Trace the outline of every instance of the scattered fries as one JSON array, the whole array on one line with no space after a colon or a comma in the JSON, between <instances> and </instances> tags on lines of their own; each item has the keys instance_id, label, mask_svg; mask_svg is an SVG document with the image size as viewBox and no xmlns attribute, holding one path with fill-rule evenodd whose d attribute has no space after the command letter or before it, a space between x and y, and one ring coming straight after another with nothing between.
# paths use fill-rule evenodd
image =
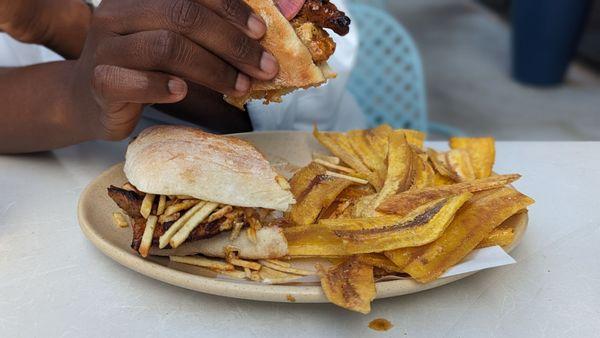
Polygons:
<instances>
[{"instance_id":1,"label":"scattered fries","mask_svg":"<svg viewBox=\"0 0 600 338\"><path fill-rule=\"evenodd\" d=\"M355 171L353 169L346 167L330 163L330 162L324 160L318 159L314 159L313 161L326 167L340 171L348 173L354 173Z\"/></svg>"},{"instance_id":2,"label":"scattered fries","mask_svg":"<svg viewBox=\"0 0 600 338\"><path fill-rule=\"evenodd\" d=\"M159 200L157 207L156 215L160 216L161 215L164 213L166 206L166 196L164 195L160 195Z\"/></svg>"},{"instance_id":3,"label":"scattered fries","mask_svg":"<svg viewBox=\"0 0 600 338\"><path fill-rule=\"evenodd\" d=\"M189 209L196 205L201 201L197 200L183 200L183 201L173 204L166 208L167 209L163 212L165 216L169 216L181 211Z\"/></svg>"},{"instance_id":4,"label":"scattered fries","mask_svg":"<svg viewBox=\"0 0 600 338\"><path fill-rule=\"evenodd\" d=\"M298 269L290 267L286 267L279 264L272 263L267 260L259 260L260 263L265 266L274 270L291 274L306 276L314 274L313 272L306 270Z\"/></svg>"},{"instance_id":5,"label":"scattered fries","mask_svg":"<svg viewBox=\"0 0 600 338\"><path fill-rule=\"evenodd\" d=\"M157 221L157 216L152 215L147 217L147 219L144 230L139 251L142 257L147 257L149 252L152 241L153 236Z\"/></svg>"},{"instance_id":6,"label":"scattered fries","mask_svg":"<svg viewBox=\"0 0 600 338\"><path fill-rule=\"evenodd\" d=\"M222 260L209 259L205 257L196 255L197 256L169 256L170 260L174 262L187 264L197 266L203 267L219 271L224 273L226 271L230 272L235 270L235 268L232 264L221 261Z\"/></svg>"},{"instance_id":7,"label":"scattered fries","mask_svg":"<svg viewBox=\"0 0 600 338\"><path fill-rule=\"evenodd\" d=\"M172 237L169 242L172 248L176 248L184 242L188 237L194 228L195 228L202 222L218 207L218 203L210 202L204 202L201 208L188 220L184 223L181 227Z\"/></svg>"},{"instance_id":8,"label":"scattered fries","mask_svg":"<svg viewBox=\"0 0 600 338\"><path fill-rule=\"evenodd\" d=\"M120 212L113 212L112 216L113 222L117 227L124 228L129 226L129 223L124 215Z\"/></svg>"},{"instance_id":9,"label":"scattered fries","mask_svg":"<svg viewBox=\"0 0 600 338\"><path fill-rule=\"evenodd\" d=\"M142 202L140 210L140 214L146 219L148 218L151 213L153 204L155 198L155 194L146 194Z\"/></svg>"}]
</instances>

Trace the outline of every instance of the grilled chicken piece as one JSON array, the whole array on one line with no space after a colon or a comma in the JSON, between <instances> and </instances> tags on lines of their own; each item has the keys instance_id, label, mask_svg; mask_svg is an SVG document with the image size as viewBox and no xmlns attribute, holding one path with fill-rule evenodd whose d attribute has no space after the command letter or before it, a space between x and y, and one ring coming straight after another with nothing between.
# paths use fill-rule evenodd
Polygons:
<instances>
[{"instance_id":1,"label":"grilled chicken piece","mask_svg":"<svg viewBox=\"0 0 600 338\"><path fill-rule=\"evenodd\" d=\"M338 10L336 6L328 0L306 0L300 12L295 18L304 22L311 22L322 28L327 28L331 29L336 33L342 36L347 34L349 31L349 26L351 22L350 18L342 11Z\"/></svg>"}]
</instances>

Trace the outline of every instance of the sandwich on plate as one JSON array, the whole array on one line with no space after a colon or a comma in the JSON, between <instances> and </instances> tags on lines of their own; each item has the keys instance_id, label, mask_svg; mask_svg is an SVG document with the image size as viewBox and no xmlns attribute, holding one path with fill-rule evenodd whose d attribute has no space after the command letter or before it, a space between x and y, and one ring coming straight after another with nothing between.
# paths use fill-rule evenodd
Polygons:
<instances>
[{"instance_id":1,"label":"sandwich on plate","mask_svg":"<svg viewBox=\"0 0 600 338\"><path fill-rule=\"evenodd\" d=\"M287 181L274 170L262 154L248 142L232 137L209 134L197 129L179 126L156 126L145 130L128 146L124 170L128 182L121 187L112 186L108 187L108 194L131 219L133 231L132 247L142 255L183 256L198 254L214 257L223 257L234 251L238 258L255 259L270 259L285 256L287 252L287 243L282 231L276 224L282 212L288 210L295 201Z\"/></svg>"},{"instance_id":2,"label":"sandwich on plate","mask_svg":"<svg viewBox=\"0 0 600 338\"><path fill-rule=\"evenodd\" d=\"M262 99L265 103L281 101L281 97L297 89L319 86L337 75L331 70L326 61L335 53L336 44L325 29L331 30L335 33L342 36L349 32L350 18L328 0L298 0L282 2L279 8L276 0L244 0L265 21L267 28L266 34L259 43L279 61L279 73L275 78L269 81L263 81L253 80L250 91L247 95L240 97L225 97L226 101L242 110L247 101L255 99Z\"/></svg>"}]
</instances>

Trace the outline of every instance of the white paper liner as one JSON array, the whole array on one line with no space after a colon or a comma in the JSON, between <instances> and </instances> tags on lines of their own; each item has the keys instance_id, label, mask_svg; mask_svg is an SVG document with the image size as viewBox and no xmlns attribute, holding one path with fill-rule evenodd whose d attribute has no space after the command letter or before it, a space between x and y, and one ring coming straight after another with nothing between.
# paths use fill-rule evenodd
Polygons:
<instances>
[{"instance_id":1,"label":"white paper liner","mask_svg":"<svg viewBox=\"0 0 600 338\"><path fill-rule=\"evenodd\" d=\"M473 250L462 262L454 266L444 273L440 278L443 278L487 269L517 263L514 259L499 246L490 247ZM288 280L286 284L291 283L302 285L311 285L320 282L316 272L315 264L320 264L326 268L333 264L325 259L299 259L290 262L292 267L310 271L314 271L315 275L304 276ZM245 280L235 279L225 275L219 275L215 278L241 283L249 283L253 284L257 283L272 284L268 279L261 282L256 282ZM375 282L405 279L411 279L409 278L390 275L379 278Z\"/></svg>"}]
</instances>

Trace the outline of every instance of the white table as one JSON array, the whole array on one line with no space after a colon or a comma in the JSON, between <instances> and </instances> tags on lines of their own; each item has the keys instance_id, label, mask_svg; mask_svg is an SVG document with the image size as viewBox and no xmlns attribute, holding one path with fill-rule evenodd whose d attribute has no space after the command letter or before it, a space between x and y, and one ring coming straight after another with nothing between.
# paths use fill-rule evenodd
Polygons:
<instances>
[{"instance_id":1,"label":"white table","mask_svg":"<svg viewBox=\"0 0 600 338\"><path fill-rule=\"evenodd\" d=\"M538 201L531 209L529 230L521 246L513 252L518 264L482 272L447 286L414 295L375 301L371 314L365 316L347 311L328 304L282 304L247 301L211 296L168 285L128 270L101 254L80 232L76 218L78 195L89 181L112 164L121 161L126 143L94 142L49 153L24 156L0 156L0 337L34 336L95 337L121 336L130 337L182 336L245 337L395 337L407 335L415 337L552 336L577 337L598 335L600 329L600 143L498 143L496 172L518 172L524 176L515 186ZM395 328L385 333L372 331L366 325L377 316L391 320Z\"/></svg>"}]
</instances>

